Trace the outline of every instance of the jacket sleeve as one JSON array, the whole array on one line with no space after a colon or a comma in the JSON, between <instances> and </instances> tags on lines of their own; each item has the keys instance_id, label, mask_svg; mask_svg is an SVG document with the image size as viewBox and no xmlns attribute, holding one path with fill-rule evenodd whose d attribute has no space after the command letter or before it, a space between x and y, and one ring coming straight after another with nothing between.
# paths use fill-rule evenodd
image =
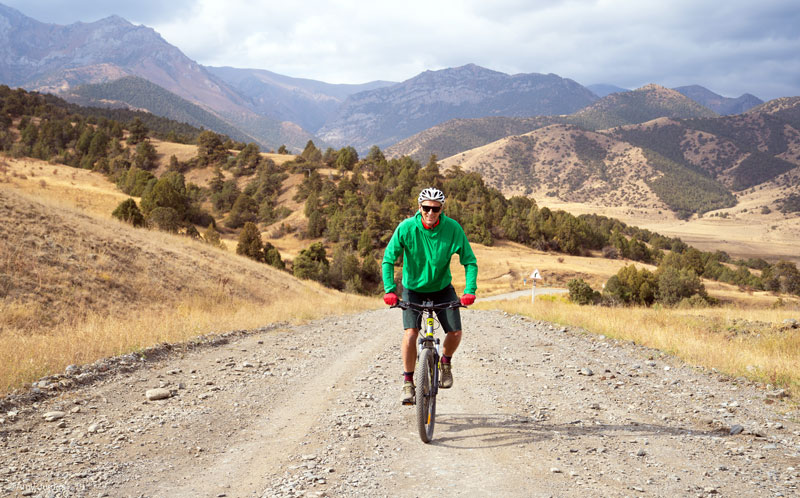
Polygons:
<instances>
[{"instance_id":1,"label":"jacket sleeve","mask_svg":"<svg viewBox=\"0 0 800 498\"><path fill-rule=\"evenodd\" d=\"M465 268L465 277L466 283L464 291L465 294L475 294L477 289L477 277L478 271L477 260L466 236L462 228L461 233L462 242L459 245L458 253L460 262Z\"/></svg>"},{"instance_id":2,"label":"jacket sleeve","mask_svg":"<svg viewBox=\"0 0 800 498\"><path fill-rule=\"evenodd\" d=\"M385 250L382 265L382 278L383 280L385 293L394 292L397 287L394 281L394 265L398 257L402 254L403 248L401 241L400 231L400 227L398 225Z\"/></svg>"}]
</instances>

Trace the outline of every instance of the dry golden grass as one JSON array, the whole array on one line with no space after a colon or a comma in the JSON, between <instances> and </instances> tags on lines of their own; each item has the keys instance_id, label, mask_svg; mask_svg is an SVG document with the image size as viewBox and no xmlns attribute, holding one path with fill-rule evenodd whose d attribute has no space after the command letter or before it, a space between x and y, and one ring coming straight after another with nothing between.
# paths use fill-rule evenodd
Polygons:
<instances>
[{"instance_id":1,"label":"dry golden grass","mask_svg":"<svg viewBox=\"0 0 800 498\"><path fill-rule=\"evenodd\" d=\"M5 163L9 166L5 177L9 180L0 184L39 198L46 198L52 201L68 204L88 213L108 217L118 204L129 197L121 191L102 174L86 170L34 159L18 159L6 158Z\"/></svg>"},{"instance_id":2,"label":"dry golden grass","mask_svg":"<svg viewBox=\"0 0 800 498\"><path fill-rule=\"evenodd\" d=\"M656 349L675 355L690 364L718 370L734 377L743 376L753 380L789 388L796 394L800 385L800 335L797 330L782 327L783 319L797 318L798 308L776 310L762 309L758 310L729 307L685 310L648 308L613 308L574 305L562 297L544 296L532 304L527 299L479 303L474 306L478 309L498 309L560 324L580 327L590 332L621 340L633 341L637 344Z\"/></svg>"},{"instance_id":3,"label":"dry golden grass","mask_svg":"<svg viewBox=\"0 0 800 498\"><path fill-rule=\"evenodd\" d=\"M190 144L182 144L163 141L151 138L150 140L156 149L159 156L159 160L162 165L168 165L170 156L175 155L178 160L184 162L197 156L197 146ZM281 154L262 152L260 156L270 158L275 164L280 165L293 159L297 156L290 154ZM230 151L235 154L239 151Z\"/></svg>"},{"instance_id":4,"label":"dry golden grass","mask_svg":"<svg viewBox=\"0 0 800 498\"><path fill-rule=\"evenodd\" d=\"M700 218L694 217L687 221L679 220L666 209L644 208L633 208L625 205L611 206L564 202L537 192L532 193L538 205L566 211L575 215L586 214L597 214L619 219L627 224L650 230L666 236L681 238L686 243L704 251L724 250L736 258L760 257L772 261L786 259L800 264L800 215L786 216L778 212L774 205L776 194L773 189L765 189L741 195L738 206L709 213ZM772 213L764 215L760 213L760 206L772 206ZM727 213L727 218L713 216L716 212Z\"/></svg>"},{"instance_id":5,"label":"dry golden grass","mask_svg":"<svg viewBox=\"0 0 800 498\"><path fill-rule=\"evenodd\" d=\"M540 287L566 287L568 281L574 278L582 278L594 287L598 288L630 261L620 260L611 260L598 257L582 257L538 251L516 243L505 241L499 241L491 247L478 244L472 244L478 263L478 288L479 296L486 296L523 289L523 278L527 278L537 268L544 279L536 283ZM451 271L456 289L464 289L464 272L456 257L451 262ZM637 263L637 267L647 267L653 271L654 267Z\"/></svg>"},{"instance_id":6,"label":"dry golden grass","mask_svg":"<svg viewBox=\"0 0 800 498\"><path fill-rule=\"evenodd\" d=\"M163 342L173 343L214 332L255 328L272 323L285 321L299 323L328 315L353 313L376 306L375 300L357 296L337 293L322 289L311 290L308 295L278 298L267 303L255 302L250 299L232 297L220 288L210 288L201 294L170 301L170 309L148 310L145 306L133 313L117 313L110 315L93 312L74 323L65 323L35 331L5 328L0 335L0 395L51 373L63 371L67 365L89 363L101 358L136 351ZM23 309L15 307L17 311L27 314ZM14 310L3 310L5 314Z\"/></svg>"},{"instance_id":7,"label":"dry golden grass","mask_svg":"<svg viewBox=\"0 0 800 498\"><path fill-rule=\"evenodd\" d=\"M298 321L331 314L340 314L378 306L378 301L335 292L310 282L299 281L289 274L190 239L161 232L136 229L112 219L88 215L62 202L37 199L0 186L0 394L46 374L61 371L67 364L91 362L101 357L131 351L160 342L173 342L209 332L254 327L277 321Z\"/></svg>"}]
</instances>

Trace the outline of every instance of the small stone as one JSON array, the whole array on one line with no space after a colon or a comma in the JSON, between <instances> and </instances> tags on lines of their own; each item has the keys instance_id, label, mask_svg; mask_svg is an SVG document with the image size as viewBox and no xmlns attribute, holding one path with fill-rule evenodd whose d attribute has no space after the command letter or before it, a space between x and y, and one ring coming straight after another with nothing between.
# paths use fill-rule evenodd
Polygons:
<instances>
[{"instance_id":1,"label":"small stone","mask_svg":"<svg viewBox=\"0 0 800 498\"><path fill-rule=\"evenodd\" d=\"M163 388L159 388L147 390L145 394L148 400L151 401L166 399L170 397L171 395L169 390L162 387Z\"/></svg>"},{"instance_id":2,"label":"small stone","mask_svg":"<svg viewBox=\"0 0 800 498\"><path fill-rule=\"evenodd\" d=\"M589 376L593 376L594 374L592 370L589 368L585 367L580 370L580 375Z\"/></svg>"},{"instance_id":3,"label":"small stone","mask_svg":"<svg viewBox=\"0 0 800 498\"><path fill-rule=\"evenodd\" d=\"M644 449L639 449L636 454L636 456L641 457L647 456L645 455L647 454L646 451Z\"/></svg>"},{"instance_id":4,"label":"small stone","mask_svg":"<svg viewBox=\"0 0 800 498\"><path fill-rule=\"evenodd\" d=\"M709 494L717 494L718 492L719 491L715 488L711 487L707 487L705 488L704 489L704 493Z\"/></svg>"},{"instance_id":5,"label":"small stone","mask_svg":"<svg viewBox=\"0 0 800 498\"><path fill-rule=\"evenodd\" d=\"M62 419L65 415L65 413L61 411L53 411L43 414L43 417L46 421L51 422L56 421Z\"/></svg>"},{"instance_id":6,"label":"small stone","mask_svg":"<svg viewBox=\"0 0 800 498\"><path fill-rule=\"evenodd\" d=\"M563 472L558 468L556 467L552 467L550 470L551 473L556 473L554 474L561 473Z\"/></svg>"},{"instance_id":7,"label":"small stone","mask_svg":"<svg viewBox=\"0 0 800 498\"><path fill-rule=\"evenodd\" d=\"M731 435L737 435L743 432L744 429L743 426L737 424L732 426L731 427L729 433Z\"/></svg>"},{"instance_id":8,"label":"small stone","mask_svg":"<svg viewBox=\"0 0 800 498\"><path fill-rule=\"evenodd\" d=\"M777 389L779 390L772 391L767 393L766 396L768 398L777 399L781 399L789 396L789 394L783 389Z\"/></svg>"},{"instance_id":9,"label":"small stone","mask_svg":"<svg viewBox=\"0 0 800 498\"><path fill-rule=\"evenodd\" d=\"M71 364L73 365L68 365L65 370L65 374L68 375L75 375L79 373L80 373L80 369L77 365Z\"/></svg>"},{"instance_id":10,"label":"small stone","mask_svg":"<svg viewBox=\"0 0 800 498\"><path fill-rule=\"evenodd\" d=\"M99 428L99 424L97 423L92 423L87 429L87 431L90 433L94 433L98 432Z\"/></svg>"}]
</instances>

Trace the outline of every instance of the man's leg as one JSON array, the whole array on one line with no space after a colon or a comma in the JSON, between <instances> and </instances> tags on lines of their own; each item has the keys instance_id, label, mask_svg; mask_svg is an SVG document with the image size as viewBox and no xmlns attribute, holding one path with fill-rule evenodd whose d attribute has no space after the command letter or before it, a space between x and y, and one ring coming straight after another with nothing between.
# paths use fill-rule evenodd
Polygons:
<instances>
[{"instance_id":1,"label":"man's leg","mask_svg":"<svg viewBox=\"0 0 800 498\"><path fill-rule=\"evenodd\" d=\"M460 330L447 333L445 339L443 343L443 355L450 357L454 354L458 347L460 343L462 335L462 331Z\"/></svg>"},{"instance_id":2,"label":"man's leg","mask_svg":"<svg viewBox=\"0 0 800 498\"><path fill-rule=\"evenodd\" d=\"M401 353L404 372L404 379L402 401L403 404L413 404L415 399L415 394L413 382L413 374L415 367L417 353L416 348L416 343L419 329L410 328L405 330L401 345Z\"/></svg>"},{"instance_id":3,"label":"man's leg","mask_svg":"<svg viewBox=\"0 0 800 498\"><path fill-rule=\"evenodd\" d=\"M452 366L450 363L450 359L454 354L460 343L462 334L462 330L457 330L446 334L442 349L443 357L441 361L441 374L440 386L445 389L452 387L453 383Z\"/></svg>"},{"instance_id":4,"label":"man's leg","mask_svg":"<svg viewBox=\"0 0 800 498\"><path fill-rule=\"evenodd\" d=\"M404 372L412 372L415 370L416 356L417 356L416 345L419 329L410 328L405 330L401 346L401 352L404 370Z\"/></svg>"}]
</instances>

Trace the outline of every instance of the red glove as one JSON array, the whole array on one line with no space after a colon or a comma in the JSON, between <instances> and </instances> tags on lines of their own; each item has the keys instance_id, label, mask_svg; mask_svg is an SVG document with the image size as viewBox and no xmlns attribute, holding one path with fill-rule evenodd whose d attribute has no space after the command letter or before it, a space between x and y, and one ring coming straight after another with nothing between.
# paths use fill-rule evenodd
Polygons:
<instances>
[{"instance_id":1,"label":"red glove","mask_svg":"<svg viewBox=\"0 0 800 498\"><path fill-rule=\"evenodd\" d=\"M390 293L386 293L383 298L386 305L392 306L396 305L398 301L398 297L395 293L391 292Z\"/></svg>"},{"instance_id":2,"label":"red glove","mask_svg":"<svg viewBox=\"0 0 800 498\"><path fill-rule=\"evenodd\" d=\"M461 304L465 306L468 306L473 304L476 298L476 296L472 294L464 294L461 298Z\"/></svg>"}]
</instances>

